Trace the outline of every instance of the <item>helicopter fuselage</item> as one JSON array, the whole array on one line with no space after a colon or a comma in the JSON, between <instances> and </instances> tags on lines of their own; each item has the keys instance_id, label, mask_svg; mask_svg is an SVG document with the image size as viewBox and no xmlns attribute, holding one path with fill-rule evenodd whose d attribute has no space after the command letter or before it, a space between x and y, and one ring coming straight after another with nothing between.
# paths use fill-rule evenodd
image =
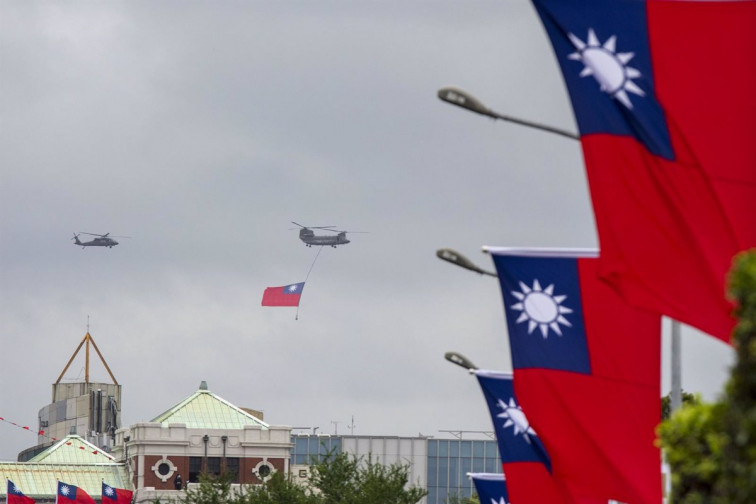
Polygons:
<instances>
[{"instance_id":1,"label":"helicopter fuselage","mask_svg":"<svg viewBox=\"0 0 756 504\"><path fill-rule=\"evenodd\" d=\"M313 231L309 229L301 229L299 235L300 239L309 247L314 246L330 246L335 247L339 245L344 245L351 242L346 237L346 232L341 232L335 235L315 235Z\"/></svg>"},{"instance_id":2,"label":"helicopter fuselage","mask_svg":"<svg viewBox=\"0 0 756 504\"><path fill-rule=\"evenodd\" d=\"M81 246L82 248L87 247L107 247L111 248L119 244L119 242L109 237L105 236L99 236L89 241L84 242L80 241L77 234L74 234L74 245Z\"/></svg>"}]
</instances>

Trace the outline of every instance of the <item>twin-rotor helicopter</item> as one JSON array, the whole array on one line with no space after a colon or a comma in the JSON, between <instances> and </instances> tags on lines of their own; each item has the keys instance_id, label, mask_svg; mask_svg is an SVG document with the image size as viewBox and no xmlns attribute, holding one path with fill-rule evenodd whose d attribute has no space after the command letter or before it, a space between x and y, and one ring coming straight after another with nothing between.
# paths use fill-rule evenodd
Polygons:
<instances>
[{"instance_id":1,"label":"twin-rotor helicopter","mask_svg":"<svg viewBox=\"0 0 756 504\"><path fill-rule=\"evenodd\" d=\"M299 234L300 240L305 243L307 247L316 246L330 246L335 248L339 245L344 245L350 243L350 240L346 238L346 233L366 233L361 231L350 231L330 229L336 226L305 226L293 221L290 222L300 227ZM335 235L316 235L313 229L320 229L324 231L335 233Z\"/></svg>"},{"instance_id":2,"label":"twin-rotor helicopter","mask_svg":"<svg viewBox=\"0 0 756 504\"><path fill-rule=\"evenodd\" d=\"M126 236L115 236L111 237L109 232L103 235L84 232L77 233L74 233L72 240L74 240L74 245L82 246L82 249L86 247L106 247L111 248L119 244L119 242L112 238L130 238ZM95 238L89 241L85 241L83 242L79 240L79 234L94 236Z\"/></svg>"}]
</instances>

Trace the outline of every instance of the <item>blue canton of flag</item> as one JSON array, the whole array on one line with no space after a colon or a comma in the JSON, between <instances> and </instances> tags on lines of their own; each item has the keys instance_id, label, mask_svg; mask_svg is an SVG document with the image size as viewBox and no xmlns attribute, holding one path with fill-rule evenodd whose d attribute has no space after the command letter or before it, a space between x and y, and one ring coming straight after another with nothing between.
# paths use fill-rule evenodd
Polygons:
<instances>
[{"instance_id":1,"label":"blue canton of flag","mask_svg":"<svg viewBox=\"0 0 756 504\"><path fill-rule=\"evenodd\" d=\"M477 370L475 373L487 403L493 422L502 463L525 462L538 462L543 463L549 471L551 463L548 455L536 432L532 429L515 396L511 374L492 371Z\"/></svg>"},{"instance_id":2,"label":"blue canton of flag","mask_svg":"<svg viewBox=\"0 0 756 504\"><path fill-rule=\"evenodd\" d=\"M286 294L300 294L303 288L304 284L304 282L293 284L288 285L283 288L283 293Z\"/></svg>"},{"instance_id":3,"label":"blue canton of flag","mask_svg":"<svg viewBox=\"0 0 756 504\"><path fill-rule=\"evenodd\" d=\"M494 254L493 258L499 273L504 302L514 369L533 368L546 368L590 374L591 370L585 331L576 259L568 257L553 258L546 261L538 257L517 256Z\"/></svg>"},{"instance_id":4,"label":"blue canton of flag","mask_svg":"<svg viewBox=\"0 0 756 504\"><path fill-rule=\"evenodd\" d=\"M507 489L504 475L500 473L495 474L487 473L470 473L469 475L474 484L481 504L509 504Z\"/></svg>"},{"instance_id":5,"label":"blue canton of flag","mask_svg":"<svg viewBox=\"0 0 756 504\"><path fill-rule=\"evenodd\" d=\"M608 2L604 0L575 0L568 2L561 0L534 0L535 6L550 37L569 90L581 135L600 133L624 136L632 136L645 145L650 152L668 159L674 158L667 122L664 112L654 93L652 66L648 32L642 28L647 26L645 1Z\"/></svg>"}]
</instances>

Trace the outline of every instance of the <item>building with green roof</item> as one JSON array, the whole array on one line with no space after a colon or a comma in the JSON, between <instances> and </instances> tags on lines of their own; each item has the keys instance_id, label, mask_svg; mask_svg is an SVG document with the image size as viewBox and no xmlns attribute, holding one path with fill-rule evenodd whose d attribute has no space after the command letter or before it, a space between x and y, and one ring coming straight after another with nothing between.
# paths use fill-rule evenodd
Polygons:
<instances>
[{"instance_id":1,"label":"building with green roof","mask_svg":"<svg viewBox=\"0 0 756 504\"><path fill-rule=\"evenodd\" d=\"M251 410L241 408L211 392L204 380L197 391L148 422L141 422L116 431L115 443L112 454L117 460L126 462L133 486L136 490L136 502L151 502L176 490L178 475L183 484L197 482L200 473L219 474L231 474L235 484L261 484L275 471L289 471L291 448L291 426L270 426Z\"/></svg>"},{"instance_id":2,"label":"building with green roof","mask_svg":"<svg viewBox=\"0 0 756 504\"><path fill-rule=\"evenodd\" d=\"M57 484L58 480L78 486L95 499L101 498L102 481L116 488L132 489L131 479L125 463L116 461L112 455L104 452L78 435L68 435L26 462L0 462L0 477L4 480L10 480L26 495L33 498L39 503L55 501ZM3 484L0 490L0 498L4 498L7 487Z\"/></svg>"}]
</instances>

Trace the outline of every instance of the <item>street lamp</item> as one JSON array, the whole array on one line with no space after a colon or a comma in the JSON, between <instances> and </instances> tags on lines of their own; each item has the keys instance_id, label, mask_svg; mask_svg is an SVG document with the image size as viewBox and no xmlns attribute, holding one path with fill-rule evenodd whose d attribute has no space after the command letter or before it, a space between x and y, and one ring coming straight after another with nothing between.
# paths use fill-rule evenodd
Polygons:
<instances>
[{"instance_id":1,"label":"street lamp","mask_svg":"<svg viewBox=\"0 0 756 504\"><path fill-rule=\"evenodd\" d=\"M576 140L580 139L578 135L569 131L542 124L497 113L483 105L479 100L467 92L459 88L451 86L447 86L438 90L438 97L443 101L492 118L503 120L546 131L570 138Z\"/></svg>"},{"instance_id":2,"label":"street lamp","mask_svg":"<svg viewBox=\"0 0 756 504\"><path fill-rule=\"evenodd\" d=\"M438 90L437 95L443 101L482 115L553 133L579 141L579 136L572 132L546 125L497 113L483 105L482 102L464 90L453 86L447 86ZM681 336L680 323L672 318L671 337L671 378L670 409L673 413L682 406L682 387ZM494 274L481 270L464 257L452 258L457 253L448 249L442 249L437 252L438 257L470 270L495 276ZM449 255L449 257L441 256L442 252Z\"/></svg>"},{"instance_id":3,"label":"street lamp","mask_svg":"<svg viewBox=\"0 0 756 504\"><path fill-rule=\"evenodd\" d=\"M466 369L471 372L472 372L478 369L471 361L461 354L454 352L445 352L445 359L450 362Z\"/></svg>"},{"instance_id":4,"label":"street lamp","mask_svg":"<svg viewBox=\"0 0 756 504\"><path fill-rule=\"evenodd\" d=\"M441 259L466 269L482 274L497 277L496 273L484 270L476 265L466 257L453 249L447 248L444 248L437 250L436 255Z\"/></svg>"}]
</instances>

